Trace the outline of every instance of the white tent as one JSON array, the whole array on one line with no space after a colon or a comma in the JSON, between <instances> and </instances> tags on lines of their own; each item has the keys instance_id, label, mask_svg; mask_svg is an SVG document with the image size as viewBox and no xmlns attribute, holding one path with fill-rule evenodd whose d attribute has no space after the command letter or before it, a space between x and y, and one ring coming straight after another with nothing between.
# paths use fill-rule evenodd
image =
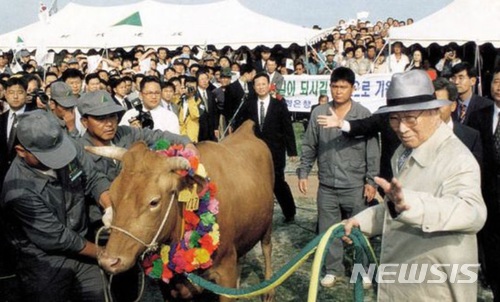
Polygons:
<instances>
[{"instance_id":1,"label":"white tent","mask_svg":"<svg viewBox=\"0 0 500 302\"><path fill-rule=\"evenodd\" d=\"M213 45L218 48L229 46L236 48L243 46L254 48L259 45L273 46L277 44L287 47L291 44L305 45L306 41L317 32L313 30L287 23L253 12L242 5L236 0L225 0L208 4L192 5L179 5L162 3L151 0L146 0L133 4L109 7L93 7L70 3L50 18L47 22L41 21L0 36L0 49L6 49L23 47L31 50L42 47L58 51L65 49L72 51L77 49L86 50L93 48L114 48L121 47L128 49L139 44L149 47L163 46L172 48L184 45Z\"/></svg>"},{"instance_id":2,"label":"white tent","mask_svg":"<svg viewBox=\"0 0 500 302\"><path fill-rule=\"evenodd\" d=\"M500 0L455 0L444 8L429 16L420 20L409 26L389 29L389 39L392 41L400 41L406 45L419 44L426 48L432 43L436 43L440 45L445 45L451 42L455 42L459 44L464 44L468 42L475 42L478 46L487 43L492 43L496 48L500 48L500 32L498 29L500 26Z\"/></svg>"}]
</instances>

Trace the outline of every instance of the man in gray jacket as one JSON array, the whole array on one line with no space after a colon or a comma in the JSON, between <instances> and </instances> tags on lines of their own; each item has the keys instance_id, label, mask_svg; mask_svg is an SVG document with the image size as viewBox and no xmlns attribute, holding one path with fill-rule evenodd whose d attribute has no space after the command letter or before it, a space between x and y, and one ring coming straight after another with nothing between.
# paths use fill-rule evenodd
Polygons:
<instances>
[{"instance_id":1,"label":"man in gray jacket","mask_svg":"<svg viewBox=\"0 0 500 302\"><path fill-rule=\"evenodd\" d=\"M85 146L110 146L112 145L128 149L136 142L143 141L152 146L157 140L162 139L170 141L173 144L179 144L186 145L186 148L191 148L198 152L188 137L175 134L165 131L145 129L126 126L118 126L119 116L123 114L124 108L116 104L113 100L110 94L104 91L96 91L88 93L82 95L79 100L78 109L82 117L81 121L87 130L84 135L80 138L80 142ZM109 158L104 158L94 154L90 154L98 171L102 172L108 177L109 181L113 181L118 175L121 168L121 164ZM91 211L91 221L95 221L94 217L95 211ZM110 215L111 207L104 209Z\"/></svg>"},{"instance_id":2,"label":"man in gray jacket","mask_svg":"<svg viewBox=\"0 0 500 302\"><path fill-rule=\"evenodd\" d=\"M96 261L97 255L97 246L84 238L87 232L87 218L84 195L92 193L94 198L110 204L108 192L109 182L104 176L93 169L92 163L84 151L82 146L73 141L68 136L51 113L41 110L37 110L20 115L17 130L18 143L14 146L17 154L6 176L1 198L2 214L1 220L9 241L15 248L17 258L10 260L16 262L16 273L21 283L23 301L66 301L70 300L85 301L104 301L104 287Z\"/></svg>"},{"instance_id":3,"label":"man in gray jacket","mask_svg":"<svg viewBox=\"0 0 500 302\"><path fill-rule=\"evenodd\" d=\"M319 231L323 232L333 225L339 223L342 219L356 214L365 208L367 203L373 200L376 192L374 178L379 172L379 146L376 138L358 137L350 137L342 133L339 129L319 127L316 116L328 114L331 107L339 116L356 119L368 117L370 113L367 109L351 99L351 95L354 91L355 75L349 68L339 67L333 71L331 78L331 93L334 101L317 107L312 113L309 124L303 140L301 161L297 172L299 179L299 190L305 194L308 186L307 178L315 161L318 160L318 168L319 186L317 196ZM331 244L325 263L326 276L320 281L323 286L328 287L334 286L337 279L345 274L345 269L343 265L343 248L341 240L336 240Z\"/></svg>"}]
</instances>

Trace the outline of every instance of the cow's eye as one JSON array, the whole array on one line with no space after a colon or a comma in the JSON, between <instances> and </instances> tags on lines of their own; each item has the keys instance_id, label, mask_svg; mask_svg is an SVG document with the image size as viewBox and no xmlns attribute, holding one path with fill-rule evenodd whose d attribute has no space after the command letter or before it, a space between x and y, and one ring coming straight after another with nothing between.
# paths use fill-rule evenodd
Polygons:
<instances>
[{"instance_id":1,"label":"cow's eye","mask_svg":"<svg viewBox=\"0 0 500 302\"><path fill-rule=\"evenodd\" d=\"M150 207L153 208L157 207L159 204L159 200L160 199L156 198L150 201Z\"/></svg>"}]
</instances>

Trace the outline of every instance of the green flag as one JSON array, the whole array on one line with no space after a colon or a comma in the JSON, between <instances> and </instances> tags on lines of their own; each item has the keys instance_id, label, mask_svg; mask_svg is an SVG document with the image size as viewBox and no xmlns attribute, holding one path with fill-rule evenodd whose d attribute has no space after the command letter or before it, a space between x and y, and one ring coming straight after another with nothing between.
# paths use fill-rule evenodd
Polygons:
<instances>
[{"instance_id":1,"label":"green flag","mask_svg":"<svg viewBox=\"0 0 500 302\"><path fill-rule=\"evenodd\" d=\"M18 35L16 43L24 43L23 39L19 36Z\"/></svg>"},{"instance_id":2,"label":"green flag","mask_svg":"<svg viewBox=\"0 0 500 302\"><path fill-rule=\"evenodd\" d=\"M136 12L131 15L115 24L113 26L125 25L142 26L142 24L140 14L139 12Z\"/></svg>"}]
</instances>

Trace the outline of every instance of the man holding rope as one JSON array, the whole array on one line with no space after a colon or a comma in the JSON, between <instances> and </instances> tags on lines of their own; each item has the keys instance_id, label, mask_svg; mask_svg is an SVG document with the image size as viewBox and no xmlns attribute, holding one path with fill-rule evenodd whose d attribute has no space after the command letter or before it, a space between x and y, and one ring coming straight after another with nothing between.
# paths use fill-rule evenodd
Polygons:
<instances>
[{"instance_id":1,"label":"man holding rope","mask_svg":"<svg viewBox=\"0 0 500 302\"><path fill-rule=\"evenodd\" d=\"M449 104L449 100L439 100L435 98L433 86L425 71L414 70L393 75L387 94L387 106L382 107L374 114L389 113L389 123L402 143L393 156L391 162L395 177L389 182L381 178L374 179L386 194L385 202L365 210L345 222L346 236L350 234L353 227L359 227L367 236L382 235L382 250L378 275L379 289L378 296L380 301L426 301L437 298L448 301L475 301L477 297L477 275L478 261L476 233L483 227L486 217L486 209L481 193L479 165L469 150L440 119L439 107ZM412 270L414 278L406 276L406 270ZM347 236L343 241L352 242Z\"/></svg>"}]
</instances>

